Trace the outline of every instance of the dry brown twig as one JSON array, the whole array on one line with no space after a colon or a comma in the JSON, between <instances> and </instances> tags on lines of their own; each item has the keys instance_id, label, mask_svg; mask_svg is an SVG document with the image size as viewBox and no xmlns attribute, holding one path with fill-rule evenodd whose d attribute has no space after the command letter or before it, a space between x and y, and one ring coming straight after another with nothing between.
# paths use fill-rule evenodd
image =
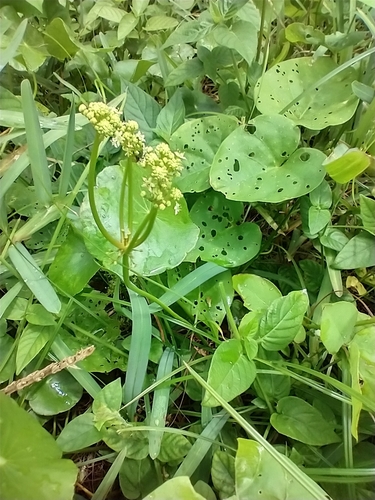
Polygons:
<instances>
[{"instance_id":1,"label":"dry brown twig","mask_svg":"<svg viewBox=\"0 0 375 500\"><path fill-rule=\"evenodd\" d=\"M9 395L42 380L48 376L59 372L66 368L71 367L89 356L94 352L95 346L92 345L82 349L73 355L65 358L58 362L52 363L40 370L31 373L27 376L13 382L3 389L2 392Z\"/></svg>"}]
</instances>

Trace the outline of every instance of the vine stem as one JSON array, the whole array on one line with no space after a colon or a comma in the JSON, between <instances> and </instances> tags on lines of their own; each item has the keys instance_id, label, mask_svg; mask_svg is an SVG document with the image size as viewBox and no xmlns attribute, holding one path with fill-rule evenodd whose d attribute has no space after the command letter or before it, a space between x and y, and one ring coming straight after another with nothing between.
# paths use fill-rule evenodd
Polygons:
<instances>
[{"instance_id":1,"label":"vine stem","mask_svg":"<svg viewBox=\"0 0 375 500\"><path fill-rule=\"evenodd\" d=\"M98 156L99 147L100 143L100 137L97 133L94 140L93 147L91 153L89 165L88 186L88 190L89 202L92 214L96 224L103 236L115 246L121 250L124 250L123 244L111 235L106 229L103 224L101 220L96 206L95 197L96 168L96 163Z\"/></svg>"}]
</instances>

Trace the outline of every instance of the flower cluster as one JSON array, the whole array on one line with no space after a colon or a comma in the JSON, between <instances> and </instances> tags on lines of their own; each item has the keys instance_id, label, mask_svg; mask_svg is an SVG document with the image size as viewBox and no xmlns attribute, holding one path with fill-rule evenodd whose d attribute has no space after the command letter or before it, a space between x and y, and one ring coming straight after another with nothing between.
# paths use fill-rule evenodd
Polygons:
<instances>
[{"instance_id":1,"label":"flower cluster","mask_svg":"<svg viewBox=\"0 0 375 500\"><path fill-rule=\"evenodd\" d=\"M173 205L176 214L179 209L178 201L182 196L181 190L173 186L173 182L174 178L180 175L183 168L181 161L184 157L176 152L172 152L167 144L162 143L153 148L150 147L146 148L145 153L140 162L143 166L150 168L151 173L149 177L144 177L142 186L145 190L140 194L150 201L157 207L162 210Z\"/></svg>"},{"instance_id":2,"label":"flower cluster","mask_svg":"<svg viewBox=\"0 0 375 500\"><path fill-rule=\"evenodd\" d=\"M133 121L123 122L120 117L120 111L101 102L94 102L87 105L81 103L79 110L90 122L99 134L106 137L110 137L112 143L116 148L121 146L127 156L137 158L141 157L144 151L145 142L143 134L139 132L137 122Z\"/></svg>"}]
</instances>

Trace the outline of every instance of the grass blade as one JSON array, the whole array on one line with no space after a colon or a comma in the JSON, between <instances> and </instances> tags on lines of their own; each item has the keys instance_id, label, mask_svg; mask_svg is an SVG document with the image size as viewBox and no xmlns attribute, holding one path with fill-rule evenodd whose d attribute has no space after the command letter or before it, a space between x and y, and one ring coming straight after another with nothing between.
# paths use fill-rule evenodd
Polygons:
<instances>
[{"instance_id":1,"label":"grass blade","mask_svg":"<svg viewBox=\"0 0 375 500\"><path fill-rule=\"evenodd\" d=\"M0 200L4 197L6 193L15 181L30 164L30 159L26 151L19 156L5 173L0 182ZM44 148L46 148L59 139L63 137L66 133L66 131L60 130L51 130L44 134L43 137Z\"/></svg>"},{"instance_id":2,"label":"grass blade","mask_svg":"<svg viewBox=\"0 0 375 500\"><path fill-rule=\"evenodd\" d=\"M27 26L28 20L24 19L19 25L14 33L13 37L8 46L5 50L0 50L0 73L12 58L16 55L18 48L22 41Z\"/></svg>"},{"instance_id":3,"label":"grass blade","mask_svg":"<svg viewBox=\"0 0 375 500\"><path fill-rule=\"evenodd\" d=\"M92 500L104 500L107 496L111 489L118 475L126 455L127 449L126 446L117 456L110 468L92 497Z\"/></svg>"},{"instance_id":4,"label":"grass blade","mask_svg":"<svg viewBox=\"0 0 375 500\"><path fill-rule=\"evenodd\" d=\"M248 434L268 451L271 455L289 474L311 494L318 500L328 500L330 498L320 486L311 479L295 464L287 457L278 452L259 432L228 403L196 372L186 363L184 362L185 367L193 376L220 404L229 414Z\"/></svg>"},{"instance_id":5,"label":"grass blade","mask_svg":"<svg viewBox=\"0 0 375 500\"><path fill-rule=\"evenodd\" d=\"M22 102L25 124L26 135L28 147L28 152L35 189L41 204L48 205L52 198L52 187L47 158L43 141L43 134L40 127L38 115L34 100L30 83L27 79L21 83L21 92Z\"/></svg>"},{"instance_id":6,"label":"grass blade","mask_svg":"<svg viewBox=\"0 0 375 500\"><path fill-rule=\"evenodd\" d=\"M195 471L211 447L211 443L201 439L197 439L173 477L182 476L191 476ZM229 413L223 410L213 416L211 420L201 433L201 436L214 440L217 436L229 418Z\"/></svg>"},{"instance_id":7,"label":"grass blade","mask_svg":"<svg viewBox=\"0 0 375 500\"><path fill-rule=\"evenodd\" d=\"M152 329L151 318L148 305L145 299L128 289L131 302L132 310L132 333L126 377L123 394L125 404L132 400L142 391L143 385L147 370L151 341ZM132 419L136 410L137 402L136 400L127 409L129 417Z\"/></svg>"},{"instance_id":8,"label":"grass blade","mask_svg":"<svg viewBox=\"0 0 375 500\"><path fill-rule=\"evenodd\" d=\"M15 299L22 288L24 284L20 282L16 284L0 299L0 320L4 314L6 310L13 301Z\"/></svg>"},{"instance_id":9,"label":"grass blade","mask_svg":"<svg viewBox=\"0 0 375 500\"><path fill-rule=\"evenodd\" d=\"M73 93L71 108L67 130L67 134L65 147L62 168L60 179L59 192L59 196L64 197L68 190L71 172L74 144L75 122L75 108L74 95Z\"/></svg>"},{"instance_id":10,"label":"grass blade","mask_svg":"<svg viewBox=\"0 0 375 500\"><path fill-rule=\"evenodd\" d=\"M52 313L58 313L61 308L61 303L54 289L33 258L21 243L15 243L15 245L10 246L8 253L11 261L24 282L34 295L39 302L44 306L46 310Z\"/></svg>"},{"instance_id":11,"label":"grass blade","mask_svg":"<svg viewBox=\"0 0 375 500\"><path fill-rule=\"evenodd\" d=\"M170 390L170 386L162 387L155 390L150 421L150 426L165 428L165 419L167 414L168 408ZM157 381L159 380L171 372L173 367L174 353L170 348L166 348L159 363L157 375ZM152 431L149 435L149 454L152 459L154 459L159 455L161 443L163 435L163 431Z\"/></svg>"},{"instance_id":12,"label":"grass blade","mask_svg":"<svg viewBox=\"0 0 375 500\"><path fill-rule=\"evenodd\" d=\"M164 294L159 298L165 305L169 306L183 297L213 277L227 270L226 269L213 263L207 263L197 269L196 269L180 280L177 284L172 287ZM149 308L151 313L154 313L162 309L156 304L151 304Z\"/></svg>"}]
</instances>

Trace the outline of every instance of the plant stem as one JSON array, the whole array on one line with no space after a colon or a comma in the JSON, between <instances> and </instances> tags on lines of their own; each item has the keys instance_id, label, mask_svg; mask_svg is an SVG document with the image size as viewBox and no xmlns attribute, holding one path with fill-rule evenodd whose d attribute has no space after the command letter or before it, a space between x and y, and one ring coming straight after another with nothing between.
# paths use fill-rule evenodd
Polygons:
<instances>
[{"instance_id":1,"label":"plant stem","mask_svg":"<svg viewBox=\"0 0 375 500\"><path fill-rule=\"evenodd\" d=\"M150 211L145 217L140 224L133 236L127 247L126 252L129 254L131 250L135 248L141 244L147 238L151 231L157 214L157 208L153 206Z\"/></svg>"},{"instance_id":2,"label":"plant stem","mask_svg":"<svg viewBox=\"0 0 375 500\"><path fill-rule=\"evenodd\" d=\"M104 237L115 246L121 250L123 250L123 246L121 242L120 242L109 233L103 225L98 212L95 201L95 193L96 171L96 164L100 142L100 136L96 134L93 146L91 153L89 165L88 186L89 203L93 217L98 228Z\"/></svg>"},{"instance_id":3,"label":"plant stem","mask_svg":"<svg viewBox=\"0 0 375 500\"><path fill-rule=\"evenodd\" d=\"M119 208L119 224L121 240L124 245L126 242L125 221L124 218L124 211L125 197L126 185L128 178L128 173L129 157L124 171L123 178L120 191ZM128 223L128 234L131 235L130 229Z\"/></svg>"},{"instance_id":4,"label":"plant stem","mask_svg":"<svg viewBox=\"0 0 375 500\"><path fill-rule=\"evenodd\" d=\"M129 238L130 238L132 234L133 224L133 163L132 158L128 158L126 167L128 182L128 228Z\"/></svg>"}]
</instances>

